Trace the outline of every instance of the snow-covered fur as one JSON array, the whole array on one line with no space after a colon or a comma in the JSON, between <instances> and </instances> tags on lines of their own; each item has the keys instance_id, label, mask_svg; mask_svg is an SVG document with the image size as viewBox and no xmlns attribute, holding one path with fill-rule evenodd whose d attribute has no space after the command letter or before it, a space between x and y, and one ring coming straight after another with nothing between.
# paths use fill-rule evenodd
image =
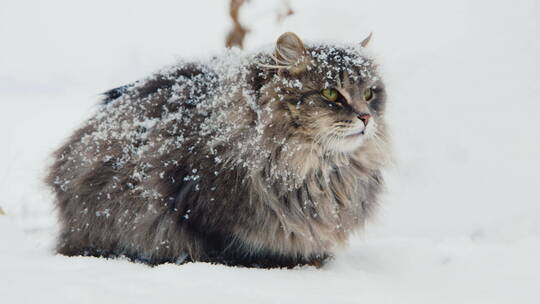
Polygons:
<instances>
[{"instance_id":1,"label":"snow-covered fur","mask_svg":"<svg viewBox=\"0 0 540 304\"><path fill-rule=\"evenodd\" d=\"M305 46L294 33L285 33L278 40L274 51L249 54L232 51L206 62L182 63L167 68L142 81L109 91L97 114L86 122L56 153L47 181L56 194L61 226L57 250L64 255L121 256L152 264L171 262L202 261L260 267L293 267L300 264L321 265L334 248L345 243L351 232L360 228L373 212L383 183L380 170L388 159L386 128L384 121L385 92L375 65L360 46L341 46L318 44ZM336 101L327 100L321 92L332 87L340 93ZM368 88L373 95L369 102L365 98Z\"/></svg>"}]
</instances>

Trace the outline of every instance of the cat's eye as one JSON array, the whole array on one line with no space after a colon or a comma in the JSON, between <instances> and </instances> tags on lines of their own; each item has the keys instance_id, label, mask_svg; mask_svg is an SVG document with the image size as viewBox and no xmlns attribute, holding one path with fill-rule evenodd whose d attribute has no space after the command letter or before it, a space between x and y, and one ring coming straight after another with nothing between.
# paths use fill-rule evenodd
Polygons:
<instances>
[{"instance_id":1,"label":"cat's eye","mask_svg":"<svg viewBox=\"0 0 540 304\"><path fill-rule=\"evenodd\" d=\"M321 94L328 100L334 102L338 100L339 94L337 90L329 88L328 88L321 90Z\"/></svg>"},{"instance_id":2,"label":"cat's eye","mask_svg":"<svg viewBox=\"0 0 540 304\"><path fill-rule=\"evenodd\" d=\"M370 101L374 96L374 92L372 88L371 87L366 89L365 89L363 93L364 100L366 101Z\"/></svg>"}]
</instances>

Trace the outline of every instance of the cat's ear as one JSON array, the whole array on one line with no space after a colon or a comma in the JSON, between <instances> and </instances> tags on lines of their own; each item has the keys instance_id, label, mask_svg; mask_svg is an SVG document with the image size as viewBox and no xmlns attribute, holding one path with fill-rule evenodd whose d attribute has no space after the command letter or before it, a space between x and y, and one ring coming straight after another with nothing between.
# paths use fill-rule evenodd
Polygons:
<instances>
[{"instance_id":1,"label":"cat's ear","mask_svg":"<svg viewBox=\"0 0 540 304\"><path fill-rule=\"evenodd\" d=\"M295 73L302 71L306 66L308 61L307 54L306 50L303 43L299 37L295 34L291 32L286 32L279 37L276 43L274 54L274 59L277 65L283 67L292 72Z\"/></svg>"},{"instance_id":2,"label":"cat's ear","mask_svg":"<svg viewBox=\"0 0 540 304\"><path fill-rule=\"evenodd\" d=\"M362 48L368 47L367 46L371 39L373 34L371 31L370 33L360 44Z\"/></svg>"}]
</instances>

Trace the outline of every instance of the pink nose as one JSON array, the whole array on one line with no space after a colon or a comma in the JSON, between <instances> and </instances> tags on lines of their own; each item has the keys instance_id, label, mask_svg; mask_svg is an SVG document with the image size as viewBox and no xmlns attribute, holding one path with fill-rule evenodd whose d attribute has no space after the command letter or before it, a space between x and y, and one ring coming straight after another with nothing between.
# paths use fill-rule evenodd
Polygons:
<instances>
[{"instance_id":1,"label":"pink nose","mask_svg":"<svg viewBox=\"0 0 540 304\"><path fill-rule=\"evenodd\" d=\"M363 114L359 114L358 117L358 118L365 124L363 125L367 127L369 120L371 117L371 115L366 113L361 113Z\"/></svg>"}]
</instances>

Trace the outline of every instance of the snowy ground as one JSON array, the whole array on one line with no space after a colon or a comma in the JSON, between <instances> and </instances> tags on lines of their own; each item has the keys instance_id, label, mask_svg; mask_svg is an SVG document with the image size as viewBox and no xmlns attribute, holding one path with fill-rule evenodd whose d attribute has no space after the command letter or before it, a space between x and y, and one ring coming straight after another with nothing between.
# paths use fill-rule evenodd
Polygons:
<instances>
[{"instance_id":1,"label":"snowy ground","mask_svg":"<svg viewBox=\"0 0 540 304\"><path fill-rule=\"evenodd\" d=\"M167 265L151 268L126 261L55 256L51 249L56 228L51 196L40 182L49 153L94 109L98 92L135 80L180 57L201 57L220 52L228 25L225 1L152 1L152 5L129 1L1 1L0 8L0 205L8 214L0 217L0 298L2 303L105 303L120 302L133 303L175 301L254 303L320 302L349 303L540 303L540 143L540 40L540 2L532 0L510 1L360 1L291 0L297 13L278 26L274 14L281 1L253 0L244 10L244 21L252 30L246 41L247 49L270 43L283 31L295 31L306 40L360 41L369 31L375 31L372 49L383 65L390 95L389 115L396 151L396 165L389 173L389 190L378 218L330 263L322 269L262 270L235 268L205 264Z\"/></svg>"}]
</instances>

